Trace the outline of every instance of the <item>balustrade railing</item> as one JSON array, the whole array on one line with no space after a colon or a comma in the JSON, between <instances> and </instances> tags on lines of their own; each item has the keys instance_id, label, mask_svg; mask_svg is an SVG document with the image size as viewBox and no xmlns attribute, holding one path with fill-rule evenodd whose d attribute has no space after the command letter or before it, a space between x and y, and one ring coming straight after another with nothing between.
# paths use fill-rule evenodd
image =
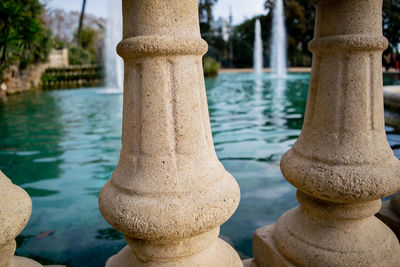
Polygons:
<instances>
[{"instance_id":1,"label":"balustrade railing","mask_svg":"<svg viewBox=\"0 0 400 267\"><path fill-rule=\"evenodd\" d=\"M207 51L207 44L200 37L197 0L123 0L123 39L116 49L125 62L122 146L119 163L111 178L104 186L99 197L100 210L107 221L114 227L124 233L128 244L122 251L108 260L105 266L243 266L239 256L230 245L218 238L219 228L233 213L238 205L240 192L236 182L218 160L213 145L204 85L201 56ZM291 150L284 155L281 162L282 173L289 182L298 188L297 195L300 206L287 212L274 224L259 229L255 232L253 244L254 260L243 261L245 266L400 266L400 245L394 233L373 215L381 208L381 199L399 189L400 164L387 143L384 128L381 55L388 43L382 35L382 0L315 0L317 8L315 37L309 46L314 55L305 119L301 135ZM0 266L41 266L29 260L13 257L15 246L14 238L26 224L30 216L31 204L29 196L0 173ZM395 197L393 206L399 205Z\"/></svg>"}]
</instances>

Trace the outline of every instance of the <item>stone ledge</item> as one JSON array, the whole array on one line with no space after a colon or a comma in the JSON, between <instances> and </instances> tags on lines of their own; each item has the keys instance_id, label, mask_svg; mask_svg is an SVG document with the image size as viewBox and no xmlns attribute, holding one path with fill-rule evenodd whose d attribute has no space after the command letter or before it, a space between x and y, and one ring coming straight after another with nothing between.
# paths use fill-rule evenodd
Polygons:
<instances>
[{"instance_id":1,"label":"stone ledge","mask_svg":"<svg viewBox=\"0 0 400 267\"><path fill-rule=\"evenodd\" d=\"M247 259L242 261L243 265L243 267L257 267L256 263L255 265L255 261L252 257L251 259Z\"/></svg>"},{"instance_id":2,"label":"stone ledge","mask_svg":"<svg viewBox=\"0 0 400 267\"><path fill-rule=\"evenodd\" d=\"M255 232L253 238L253 250L254 260L255 266L262 267L267 267L271 266L278 267L295 267L295 265L290 262L285 258L283 256L278 250L275 244L273 237L274 229L276 224L272 224L258 229ZM254 267L254 265L248 265L245 267Z\"/></svg>"},{"instance_id":3,"label":"stone ledge","mask_svg":"<svg viewBox=\"0 0 400 267\"><path fill-rule=\"evenodd\" d=\"M385 112L385 123L388 125L398 128L400 128L400 86L384 86L383 89L384 98Z\"/></svg>"},{"instance_id":4,"label":"stone ledge","mask_svg":"<svg viewBox=\"0 0 400 267\"><path fill-rule=\"evenodd\" d=\"M384 95L384 99L385 105L386 106L390 108L399 110L400 108L400 86L384 86L383 91Z\"/></svg>"}]
</instances>

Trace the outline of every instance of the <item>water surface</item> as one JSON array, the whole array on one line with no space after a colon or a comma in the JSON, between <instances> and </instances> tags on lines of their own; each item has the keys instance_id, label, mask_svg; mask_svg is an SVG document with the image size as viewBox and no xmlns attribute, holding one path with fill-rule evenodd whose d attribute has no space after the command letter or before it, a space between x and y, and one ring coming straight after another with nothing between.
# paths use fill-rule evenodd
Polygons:
<instances>
[{"instance_id":1,"label":"water surface","mask_svg":"<svg viewBox=\"0 0 400 267\"><path fill-rule=\"evenodd\" d=\"M119 91L100 88L64 90L22 94L10 97L8 102L0 103L0 169L17 184L27 190L33 200L33 213L28 225L18 238L17 254L37 259L44 264L65 264L69 266L104 266L105 260L126 245L123 236L107 224L100 214L97 203L98 193L115 168L119 158L122 112L122 95ZM300 132L306 100L309 74L290 74L286 80L271 80L267 74L258 79L252 74L225 73L216 78L206 80L207 94L215 148L223 165L237 179L241 189L241 202L235 214L221 228L221 236L233 245L244 259L251 256L251 238L255 229L274 222L287 210L297 205L294 188L283 179L279 167L280 158L293 144ZM397 156L400 157L400 133L387 126L388 139ZM395 79L387 78L384 83L393 84Z\"/></svg>"}]
</instances>

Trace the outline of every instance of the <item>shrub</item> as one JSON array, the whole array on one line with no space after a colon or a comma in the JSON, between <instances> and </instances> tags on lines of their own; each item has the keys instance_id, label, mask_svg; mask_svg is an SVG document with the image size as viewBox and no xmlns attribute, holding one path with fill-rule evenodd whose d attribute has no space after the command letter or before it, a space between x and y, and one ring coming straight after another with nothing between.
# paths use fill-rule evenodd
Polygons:
<instances>
[{"instance_id":1,"label":"shrub","mask_svg":"<svg viewBox=\"0 0 400 267\"><path fill-rule=\"evenodd\" d=\"M203 67L204 75L207 77L214 77L218 75L218 72L220 67L220 63L215 60L214 58L210 57L205 57L203 61Z\"/></svg>"},{"instance_id":2,"label":"shrub","mask_svg":"<svg viewBox=\"0 0 400 267\"><path fill-rule=\"evenodd\" d=\"M37 0L0 0L0 84L4 79L4 73L11 65L19 65L20 69L24 68L28 65L46 61L50 48L51 33L46 27L43 20L44 6Z\"/></svg>"},{"instance_id":3,"label":"shrub","mask_svg":"<svg viewBox=\"0 0 400 267\"><path fill-rule=\"evenodd\" d=\"M81 47L71 47L68 52L69 62L70 65L83 65L90 64L91 62L91 56L90 52L85 49Z\"/></svg>"}]
</instances>

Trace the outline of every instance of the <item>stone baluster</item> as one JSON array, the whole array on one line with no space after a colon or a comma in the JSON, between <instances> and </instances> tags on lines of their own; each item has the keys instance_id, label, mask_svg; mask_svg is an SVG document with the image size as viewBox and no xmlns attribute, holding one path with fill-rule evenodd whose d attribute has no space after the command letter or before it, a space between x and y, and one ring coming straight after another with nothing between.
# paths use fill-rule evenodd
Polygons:
<instances>
[{"instance_id":1,"label":"stone baluster","mask_svg":"<svg viewBox=\"0 0 400 267\"><path fill-rule=\"evenodd\" d=\"M41 267L42 265L30 259L21 257L14 256L16 245L15 239L24 228L28 222L31 215L32 207L32 203L28 194L21 188L15 185L0 171L0 267Z\"/></svg>"},{"instance_id":2,"label":"stone baluster","mask_svg":"<svg viewBox=\"0 0 400 267\"><path fill-rule=\"evenodd\" d=\"M287 212L273 225L258 229L255 233L253 243L254 262L245 264L261 266L400 266L400 247L396 237L391 230L373 215L381 208L381 198L390 194L399 189L400 165L387 142L384 128L381 53L387 46L387 41L382 35L382 0L315 0L316 8L315 35L309 46L313 54L312 70L304 124L301 134L291 150L284 155L281 161L281 169L284 176L291 184L298 188L297 197L301 206Z\"/></svg>"},{"instance_id":3,"label":"stone baluster","mask_svg":"<svg viewBox=\"0 0 400 267\"><path fill-rule=\"evenodd\" d=\"M197 0L123 0L123 39L117 47L118 54L124 59L125 69L122 145L119 163L111 178L102 189L99 198L100 210L107 221L114 227L124 233L128 244L122 251L108 260L105 266L242 266L239 256L228 244L218 238L219 228L233 213L237 207L240 196L239 188L235 180L223 167L217 158L213 145L205 92L201 57L207 50L207 43L200 37Z\"/></svg>"}]
</instances>

